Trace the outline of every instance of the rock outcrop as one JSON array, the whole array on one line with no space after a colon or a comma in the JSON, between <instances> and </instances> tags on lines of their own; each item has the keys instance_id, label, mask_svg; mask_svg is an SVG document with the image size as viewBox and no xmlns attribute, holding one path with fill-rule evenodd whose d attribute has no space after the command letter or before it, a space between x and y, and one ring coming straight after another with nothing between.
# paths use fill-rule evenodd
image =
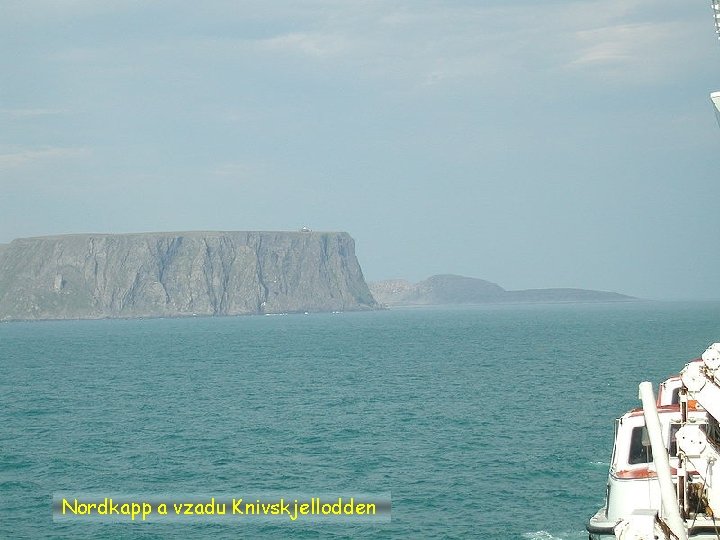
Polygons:
<instances>
[{"instance_id":1,"label":"rock outcrop","mask_svg":"<svg viewBox=\"0 0 720 540\"><path fill-rule=\"evenodd\" d=\"M389 306L434 305L504 303L581 302L596 302L629 301L636 299L619 293L578 289L541 289L509 291L494 283L480 279L454 275L437 275L415 284L402 280L389 280L371 283L370 288L376 300L382 304Z\"/></svg>"},{"instance_id":2,"label":"rock outcrop","mask_svg":"<svg viewBox=\"0 0 720 540\"><path fill-rule=\"evenodd\" d=\"M369 290L354 252L354 240L346 233L304 232L192 232L125 234L86 234L18 239L0 247L0 320L20 320L86 318L203 316L301 312L364 310L378 308Z\"/></svg>"}]
</instances>

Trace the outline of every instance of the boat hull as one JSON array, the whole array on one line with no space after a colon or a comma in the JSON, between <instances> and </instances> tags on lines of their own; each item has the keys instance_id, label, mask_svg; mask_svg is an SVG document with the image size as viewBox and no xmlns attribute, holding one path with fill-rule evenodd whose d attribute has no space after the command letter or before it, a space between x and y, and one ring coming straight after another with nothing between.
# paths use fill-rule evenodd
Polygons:
<instances>
[{"instance_id":1,"label":"boat hull","mask_svg":"<svg viewBox=\"0 0 720 540\"><path fill-rule=\"evenodd\" d=\"M608 520L604 508L600 508L590 519L586 525L590 540L607 540L616 538L614 528L620 520ZM694 520L687 520L686 524L689 540L717 540L720 536L720 516L715 520L704 518L698 518Z\"/></svg>"},{"instance_id":2,"label":"boat hull","mask_svg":"<svg viewBox=\"0 0 720 540\"><path fill-rule=\"evenodd\" d=\"M598 540L615 539L614 527L617 525L617 520L610 521L605 514L605 509L601 508L590 519L586 525L586 530L588 531L590 540Z\"/></svg>"}]
</instances>

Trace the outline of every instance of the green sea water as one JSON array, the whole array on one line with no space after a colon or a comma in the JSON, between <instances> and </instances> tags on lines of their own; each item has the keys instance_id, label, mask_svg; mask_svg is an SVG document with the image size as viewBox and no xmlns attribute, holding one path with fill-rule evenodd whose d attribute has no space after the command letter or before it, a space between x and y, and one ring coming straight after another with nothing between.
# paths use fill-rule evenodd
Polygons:
<instances>
[{"instance_id":1,"label":"green sea water","mask_svg":"<svg viewBox=\"0 0 720 540\"><path fill-rule=\"evenodd\" d=\"M720 303L629 303L625 304L508 306L408 309L378 312L255 317L0 323L0 538L420 538L585 539L584 522L603 502L612 438L612 419L638 404L637 385L641 380L661 381L720 338ZM51 499L57 492L125 494L300 493L391 493L392 521L374 524L269 522L206 524L52 522Z\"/></svg>"}]
</instances>

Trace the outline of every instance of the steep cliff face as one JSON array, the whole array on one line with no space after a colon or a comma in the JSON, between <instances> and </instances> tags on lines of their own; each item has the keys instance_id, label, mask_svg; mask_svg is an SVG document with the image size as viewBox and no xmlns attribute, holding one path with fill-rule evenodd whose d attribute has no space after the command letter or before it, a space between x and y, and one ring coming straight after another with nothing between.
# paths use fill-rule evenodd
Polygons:
<instances>
[{"instance_id":1,"label":"steep cliff face","mask_svg":"<svg viewBox=\"0 0 720 540\"><path fill-rule=\"evenodd\" d=\"M114 235L94 234L17 239L0 251L0 320L255 314L268 313L375 309L377 305L366 284L354 252L354 240L346 233L294 232L185 232Z\"/></svg>"}]
</instances>

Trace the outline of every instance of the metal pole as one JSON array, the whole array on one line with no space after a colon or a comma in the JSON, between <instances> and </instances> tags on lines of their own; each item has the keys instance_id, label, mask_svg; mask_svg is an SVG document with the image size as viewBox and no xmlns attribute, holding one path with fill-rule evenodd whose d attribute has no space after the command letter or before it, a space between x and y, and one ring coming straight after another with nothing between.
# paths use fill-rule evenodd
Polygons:
<instances>
[{"instance_id":1,"label":"metal pole","mask_svg":"<svg viewBox=\"0 0 720 540\"><path fill-rule=\"evenodd\" d=\"M687 511L687 478L686 457L685 453L680 451L676 443L678 462L677 473L678 481L677 490L678 504L682 518L686 519L688 514ZM681 426L686 426L688 419L688 397L687 388L683 385L679 391L679 401L681 416Z\"/></svg>"},{"instance_id":2,"label":"metal pole","mask_svg":"<svg viewBox=\"0 0 720 540\"><path fill-rule=\"evenodd\" d=\"M667 450L664 442L652 384L648 382L642 382L639 386L639 396L642 401L645 422L650 441L658 479L660 486L663 516L673 533L681 540L687 540L687 533L684 522L680 515L676 493L672 478Z\"/></svg>"}]
</instances>

